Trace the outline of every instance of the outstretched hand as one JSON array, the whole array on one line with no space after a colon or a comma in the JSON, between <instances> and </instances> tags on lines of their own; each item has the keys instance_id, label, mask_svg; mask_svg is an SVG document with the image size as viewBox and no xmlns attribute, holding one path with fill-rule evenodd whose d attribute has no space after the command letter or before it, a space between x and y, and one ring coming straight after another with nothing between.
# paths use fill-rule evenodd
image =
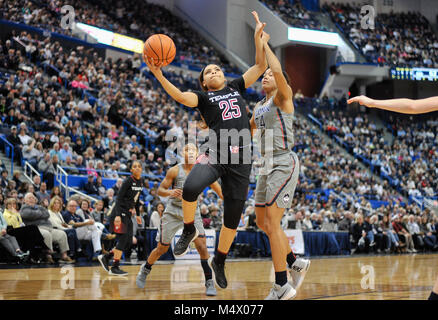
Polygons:
<instances>
[{"instance_id":1,"label":"outstretched hand","mask_svg":"<svg viewBox=\"0 0 438 320\"><path fill-rule=\"evenodd\" d=\"M153 59L144 55L143 54L143 58L148 67L152 73L156 76L160 74L162 74L161 68L163 63L161 62L157 65L154 63Z\"/></svg>"},{"instance_id":2,"label":"outstretched hand","mask_svg":"<svg viewBox=\"0 0 438 320\"><path fill-rule=\"evenodd\" d=\"M256 11L252 11L252 15L253 15L256 22L256 24L254 36L257 37L262 37L263 30L266 25L266 23L264 23L260 22L258 14Z\"/></svg>"},{"instance_id":3,"label":"outstretched hand","mask_svg":"<svg viewBox=\"0 0 438 320\"><path fill-rule=\"evenodd\" d=\"M363 95L359 96L357 96L352 98L348 100L347 101L348 104L355 102L359 103L360 105L364 105L368 107L372 107L373 101L374 100Z\"/></svg>"}]
</instances>

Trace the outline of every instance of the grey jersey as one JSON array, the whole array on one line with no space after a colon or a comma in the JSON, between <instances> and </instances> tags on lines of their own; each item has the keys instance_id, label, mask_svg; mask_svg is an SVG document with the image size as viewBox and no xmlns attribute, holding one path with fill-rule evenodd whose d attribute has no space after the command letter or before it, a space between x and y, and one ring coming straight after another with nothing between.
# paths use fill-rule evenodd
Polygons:
<instances>
[{"instance_id":1,"label":"grey jersey","mask_svg":"<svg viewBox=\"0 0 438 320\"><path fill-rule=\"evenodd\" d=\"M181 162L179 165L178 163L178 174L173 183L173 189L181 189L182 191L187 176L184 170L183 165ZM182 207L182 200L178 198L169 198L168 203L170 205L172 205L178 207Z\"/></svg>"},{"instance_id":2,"label":"grey jersey","mask_svg":"<svg viewBox=\"0 0 438 320\"><path fill-rule=\"evenodd\" d=\"M274 97L272 97L268 100L264 99L257 104L254 110L254 117L255 123L260 132L260 151L263 156L267 153L271 152L286 151L290 151L294 145L293 126L293 113L289 114L282 112L280 108L273 103Z\"/></svg>"}]
</instances>

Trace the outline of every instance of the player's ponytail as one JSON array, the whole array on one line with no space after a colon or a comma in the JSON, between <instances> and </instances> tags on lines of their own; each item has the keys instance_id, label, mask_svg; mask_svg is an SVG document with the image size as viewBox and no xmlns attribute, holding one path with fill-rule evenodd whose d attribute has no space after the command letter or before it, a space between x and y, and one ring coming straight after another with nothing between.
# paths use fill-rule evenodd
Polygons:
<instances>
[{"instance_id":1,"label":"player's ponytail","mask_svg":"<svg viewBox=\"0 0 438 320\"><path fill-rule=\"evenodd\" d=\"M203 91L208 91L208 87L203 85L204 79L204 71L206 67L206 65L201 71L199 75L199 79L198 77L199 83Z\"/></svg>"}]
</instances>

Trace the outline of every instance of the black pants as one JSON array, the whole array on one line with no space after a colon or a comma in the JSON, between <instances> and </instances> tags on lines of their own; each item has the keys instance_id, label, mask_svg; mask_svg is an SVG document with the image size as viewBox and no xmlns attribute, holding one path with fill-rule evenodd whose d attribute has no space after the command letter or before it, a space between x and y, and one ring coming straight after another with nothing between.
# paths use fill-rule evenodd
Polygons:
<instances>
[{"instance_id":1,"label":"black pants","mask_svg":"<svg viewBox=\"0 0 438 320\"><path fill-rule=\"evenodd\" d=\"M72 255L76 253L77 250L81 248L81 245L79 240L77 236L76 229L65 229L67 230L63 230L66 232L69 246L69 251L70 255Z\"/></svg>"},{"instance_id":2,"label":"black pants","mask_svg":"<svg viewBox=\"0 0 438 320\"><path fill-rule=\"evenodd\" d=\"M30 251L30 255L34 258L38 258L44 251L50 249L44 244L44 239L37 226L33 225L28 225L30 226L25 226L17 228L8 229L8 233L16 238L19 245L22 251Z\"/></svg>"},{"instance_id":3,"label":"black pants","mask_svg":"<svg viewBox=\"0 0 438 320\"><path fill-rule=\"evenodd\" d=\"M128 212L125 216L121 218L122 226L122 232L120 233L116 233L116 249L122 251L124 251L130 249L132 245L133 229L133 224L131 218L131 213ZM111 216L110 227L110 232L114 232L114 219L118 216L117 212L113 212L118 209L115 209L115 207Z\"/></svg>"}]
</instances>

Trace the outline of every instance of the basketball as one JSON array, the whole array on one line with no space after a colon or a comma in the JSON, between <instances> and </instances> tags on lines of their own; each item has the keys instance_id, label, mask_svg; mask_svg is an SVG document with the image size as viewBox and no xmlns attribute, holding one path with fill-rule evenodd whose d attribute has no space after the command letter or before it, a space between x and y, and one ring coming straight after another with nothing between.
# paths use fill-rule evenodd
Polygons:
<instances>
[{"instance_id":1,"label":"basketball","mask_svg":"<svg viewBox=\"0 0 438 320\"><path fill-rule=\"evenodd\" d=\"M172 62L175 57L176 53L176 48L174 43L172 39L168 36L164 34L154 34L148 38L145 42L143 50L143 59L149 58L153 59L155 66L163 62L163 66L166 66Z\"/></svg>"}]
</instances>

